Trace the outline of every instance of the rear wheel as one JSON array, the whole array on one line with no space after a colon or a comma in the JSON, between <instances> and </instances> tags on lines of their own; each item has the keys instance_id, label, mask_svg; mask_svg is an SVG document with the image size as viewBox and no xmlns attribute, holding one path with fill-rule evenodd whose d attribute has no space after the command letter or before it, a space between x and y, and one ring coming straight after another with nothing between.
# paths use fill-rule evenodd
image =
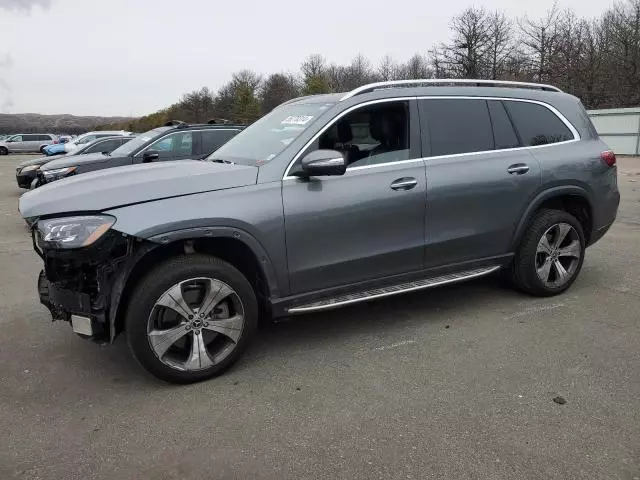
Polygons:
<instances>
[{"instance_id":1,"label":"rear wheel","mask_svg":"<svg viewBox=\"0 0 640 480\"><path fill-rule=\"evenodd\" d=\"M8 153L9 153L7 148L5 147L0 147L0 155L8 155Z\"/></svg>"},{"instance_id":2,"label":"rear wheel","mask_svg":"<svg viewBox=\"0 0 640 480\"><path fill-rule=\"evenodd\" d=\"M45 152L45 147L47 146L41 146L40 149L40 153L44 154Z\"/></svg>"},{"instance_id":3,"label":"rear wheel","mask_svg":"<svg viewBox=\"0 0 640 480\"><path fill-rule=\"evenodd\" d=\"M174 383L191 383L207 379L221 373L237 360L255 333L258 317L258 308L255 294L250 284L242 274L231 265L217 258L205 255L193 254L174 258L158 266L146 276L132 295L128 308L125 327L129 345L134 355L144 368L160 379Z\"/></svg>"},{"instance_id":4,"label":"rear wheel","mask_svg":"<svg viewBox=\"0 0 640 480\"><path fill-rule=\"evenodd\" d=\"M565 211L544 209L537 213L526 232L513 264L512 277L517 287L530 294L538 296L552 296L563 292L571 286L581 269L583 263L585 251L585 240L581 223L574 217Z\"/></svg>"}]
</instances>

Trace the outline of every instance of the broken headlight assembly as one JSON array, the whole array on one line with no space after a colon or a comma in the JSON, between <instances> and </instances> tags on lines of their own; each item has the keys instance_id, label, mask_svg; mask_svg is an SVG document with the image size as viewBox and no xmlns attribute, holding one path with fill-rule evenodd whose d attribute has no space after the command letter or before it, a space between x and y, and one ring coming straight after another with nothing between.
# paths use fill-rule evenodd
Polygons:
<instances>
[{"instance_id":1,"label":"broken headlight assembly","mask_svg":"<svg viewBox=\"0 0 640 480\"><path fill-rule=\"evenodd\" d=\"M39 238L39 242L42 247L57 249L71 249L85 247L94 243L106 233L116 221L114 217L106 215L93 215L89 216L76 216L47 219L38 221L36 228Z\"/></svg>"}]
</instances>

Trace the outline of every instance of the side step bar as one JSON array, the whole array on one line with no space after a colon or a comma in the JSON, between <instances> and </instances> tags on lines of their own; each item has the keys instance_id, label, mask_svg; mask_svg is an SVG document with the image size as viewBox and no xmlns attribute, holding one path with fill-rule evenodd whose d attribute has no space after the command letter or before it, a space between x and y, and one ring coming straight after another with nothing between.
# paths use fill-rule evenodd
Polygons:
<instances>
[{"instance_id":1,"label":"side step bar","mask_svg":"<svg viewBox=\"0 0 640 480\"><path fill-rule=\"evenodd\" d=\"M471 279L486 275L495 271L501 268L501 266L491 266L454 273L386 287L368 290L356 293L341 295L323 300L304 305L288 308L287 312L291 314L313 312L335 308L351 304L408 292L430 288Z\"/></svg>"}]
</instances>

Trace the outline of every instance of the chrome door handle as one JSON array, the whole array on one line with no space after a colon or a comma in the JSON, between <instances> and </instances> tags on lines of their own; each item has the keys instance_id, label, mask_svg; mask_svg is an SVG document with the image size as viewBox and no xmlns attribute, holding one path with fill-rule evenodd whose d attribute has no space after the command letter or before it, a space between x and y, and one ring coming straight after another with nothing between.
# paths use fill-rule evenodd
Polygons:
<instances>
[{"instance_id":1,"label":"chrome door handle","mask_svg":"<svg viewBox=\"0 0 640 480\"><path fill-rule=\"evenodd\" d=\"M415 178L411 177L404 177L394 181L391 185L391 189L396 190L409 190L415 187L418 182Z\"/></svg>"},{"instance_id":2,"label":"chrome door handle","mask_svg":"<svg viewBox=\"0 0 640 480\"><path fill-rule=\"evenodd\" d=\"M510 174L515 174L520 175L524 174L528 172L530 168L527 165L523 164L515 164L510 166L506 171Z\"/></svg>"}]
</instances>

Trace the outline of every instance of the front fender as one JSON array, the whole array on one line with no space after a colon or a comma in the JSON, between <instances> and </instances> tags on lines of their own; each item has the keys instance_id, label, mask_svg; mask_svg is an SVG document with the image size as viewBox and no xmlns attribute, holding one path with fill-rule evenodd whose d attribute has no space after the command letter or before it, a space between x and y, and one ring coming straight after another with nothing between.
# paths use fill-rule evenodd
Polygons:
<instances>
[{"instance_id":1,"label":"front fender","mask_svg":"<svg viewBox=\"0 0 640 480\"><path fill-rule=\"evenodd\" d=\"M269 288L271 297L278 297L280 293L277 274L273 264L267 252L260 242L252 235L240 228L217 226L219 227L204 227L175 230L155 235L148 238L148 240L154 243L167 244L179 240L205 238L218 238L222 237L231 238L242 242L249 247L259 261L261 266Z\"/></svg>"}]
</instances>

